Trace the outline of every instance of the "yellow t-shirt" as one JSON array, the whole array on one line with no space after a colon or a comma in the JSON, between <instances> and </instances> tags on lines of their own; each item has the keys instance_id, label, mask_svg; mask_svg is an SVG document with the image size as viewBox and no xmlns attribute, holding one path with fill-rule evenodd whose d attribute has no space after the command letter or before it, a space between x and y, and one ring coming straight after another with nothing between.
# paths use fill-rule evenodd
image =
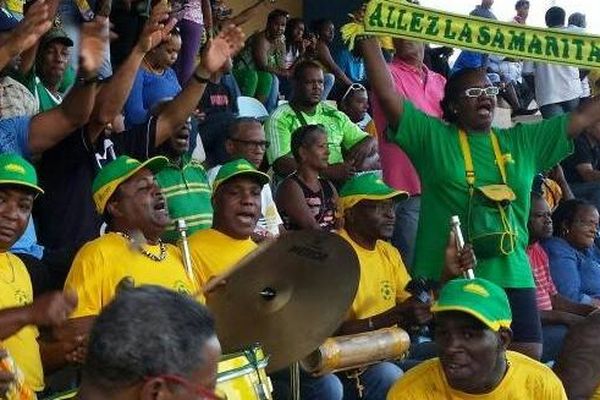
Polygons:
<instances>
[{"instance_id":1,"label":"yellow t-shirt","mask_svg":"<svg viewBox=\"0 0 600 400\"><path fill-rule=\"evenodd\" d=\"M566 400L567 396L560 380L548 367L528 357L512 351L507 351L507 358L510 364L508 371L498 386L492 392L485 394L473 395L451 389L447 382L439 358L426 361L409 371L392 386L387 396L388 400L469 400L522 400L527 399L560 400Z\"/></svg>"},{"instance_id":2,"label":"yellow t-shirt","mask_svg":"<svg viewBox=\"0 0 600 400\"><path fill-rule=\"evenodd\" d=\"M189 245L197 281L199 282L200 286L204 286L211 278L222 274L233 266L245 256L258 247L250 238L242 240L232 238L214 229L206 229L194 233L189 240Z\"/></svg>"},{"instance_id":3,"label":"yellow t-shirt","mask_svg":"<svg viewBox=\"0 0 600 400\"><path fill-rule=\"evenodd\" d=\"M360 265L360 279L357 293L348 317L349 320L363 319L371 317L387 311L410 297L409 293L404 290L411 278L407 271L400 254L397 249L390 244L381 240L377 241L375 249L371 251L362 247L353 241L345 230L340 230L339 235L349 242L357 254Z\"/></svg>"},{"instance_id":4,"label":"yellow t-shirt","mask_svg":"<svg viewBox=\"0 0 600 400\"><path fill-rule=\"evenodd\" d=\"M592 396L591 400L600 400L600 384L596 389L595 393Z\"/></svg>"},{"instance_id":5,"label":"yellow t-shirt","mask_svg":"<svg viewBox=\"0 0 600 400\"><path fill-rule=\"evenodd\" d=\"M78 305L71 317L80 317L96 315L111 301L115 294L117 286L123 278L131 278L136 286L147 284L158 285L182 293L190 294L195 293L194 287L186 274L179 249L166 243L167 256L161 262L153 261L138 250L132 248L129 240L115 233L109 233L88 243L81 248L75 258L65 283L65 288L77 292L78 298ZM149 252L156 255L161 254L157 245L143 247Z\"/></svg>"},{"instance_id":6,"label":"yellow t-shirt","mask_svg":"<svg viewBox=\"0 0 600 400\"><path fill-rule=\"evenodd\" d=\"M37 338L39 334L36 326L29 325L23 328L16 333L2 342L2 346L6 348L24 375L26 385L35 391L41 391L44 387L44 375ZM33 291L29 275L22 261L11 253L0 254L0 309L29 305L33 300Z\"/></svg>"}]
</instances>

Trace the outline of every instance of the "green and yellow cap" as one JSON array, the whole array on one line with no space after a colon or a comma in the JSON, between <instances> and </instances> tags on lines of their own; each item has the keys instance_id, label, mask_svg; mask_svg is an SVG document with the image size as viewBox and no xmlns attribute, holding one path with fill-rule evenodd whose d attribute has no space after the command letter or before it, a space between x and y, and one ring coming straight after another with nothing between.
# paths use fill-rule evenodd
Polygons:
<instances>
[{"instance_id":1,"label":"green and yellow cap","mask_svg":"<svg viewBox=\"0 0 600 400\"><path fill-rule=\"evenodd\" d=\"M143 168L147 168L155 174L159 172L168 165L168 158L161 156L154 157L143 162L127 156L120 156L102 168L94 180L92 186L93 194L93 198L97 211L101 214L103 214L108 201L119 185L128 179Z\"/></svg>"},{"instance_id":2,"label":"green and yellow cap","mask_svg":"<svg viewBox=\"0 0 600 400\"><path fill-rule=\"evenodd\" d=\"M479 278L473 279L457 279L449 281L441 290L438 301L432 306L431 311L435 313L450 311L457 311L466 313L478 319L492 330L497 331L501 328L510 328L512 317L510 305L506 293L502 288L487 280Z\"/></svg>"},{"instance_id":3,"label":"green and yellow cap","mask_svg":"<svg viewBox=\"0 0 600 400\"><path fill-rule=\"evenodd\" d=\"M0 185L11 185L22 186L25 188L30 189L37 194L43 194L44 192L38 185L37 175L34 167L30 163L20 156L16 154L2 154L0 157Z\"/></svg>"},{"instance_id":4,"label":"green and yellow cap","mask_svg":"<svg viewBox=\"0 0 600 400\"><path fill-rule=\"evenodd\" d=\"M250 162L245 159L236 159L223 164L218 173L213 184L213 194L215 193L220 185L228 180L241 175L245 175L255 179L259 182L261 186L270 182L270 176L258 170Z\"/></svg>"},{"instance_id":5,"label":"green and yellow cap","mask_svg":"<svg viewBox=\"0 0 600 400\"><path fill-rule=\"evenodd\" d=\"M351 208L363 200L379 200L396 199L401 200L410 197L407 192L394 189L384 183L379 173L375 172L368 172L356 175L351 178L344 184L339 193L339 202L338 206L339 212L343 215L345 211Z\"/></svg>"}]
</instances>

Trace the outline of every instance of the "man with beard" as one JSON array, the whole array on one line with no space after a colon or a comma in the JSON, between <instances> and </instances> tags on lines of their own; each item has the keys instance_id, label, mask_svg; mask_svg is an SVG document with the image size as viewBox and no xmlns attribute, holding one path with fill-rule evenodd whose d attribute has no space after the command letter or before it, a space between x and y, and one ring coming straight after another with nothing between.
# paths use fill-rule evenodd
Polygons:
<instances>
[{"instance_id":1,"label":"man with beard","mask_svg":"<svg viewBox=\"0 0 600 400\"><path fill-rule=\"evenodd\" d=\"M503 289L489 281L477 277L477 279L458 279L448 282L441 291L437 302L431 309L435 316L436 324L435 336L439 357L425 362L411 370L394 385L388 394L388 400L405 399L473 399L490 400L514 398L525 399L539 398L549 400L567 400L566 394L560 380L544 365L524 355L507 350L512 334L510 327L512 316L508 299Z\"/></svg>"},{"instance_id":2,"label":"man with beard","mask_svg":"<svg viewBox=\"0 0 600 400\"><path fill-rule=\"evenodd\" d=\"M311 61L306 61L298 64L294 70L294 96L290 102L279 107L272 113L265 125L266 136L271 145L267 150L267 158L278 178L284 178L296 170L297 165L291 153L291 142L292 132L302 126L316 124L322 124L328 136L330 154L329 159L329 166L324 173L325 177L336 182L343 182L356 172L362 170L377 169L379 165L375 139L364 132L344 114L321 100L323 89L323 71L319 65Z\"/></svg>"},{"instance_id":3,"label":"man with beard","mask_svg":"<svg viewBox=\"0 0 600 400\"><path fill-rule=\"evenodd\" d=\"M108 227L109 233L84 245L77 254L66 280L65 288L77 292L80 301L73 315L75 317L97 316L112 298L120 287L135 286L146 284L159 285L178 292L190 294L195 293L195 286L186 273L179 250L175 247L162 241L161 237L171 222L168 213L165 200L155 180L155 174L161 171L168 163L168 159L161 156L152 158L142 163L135 159L125 156L120 156L102 169L93 182L93 198L98 212L103 215Z\"/></svg>"}]
</instances>

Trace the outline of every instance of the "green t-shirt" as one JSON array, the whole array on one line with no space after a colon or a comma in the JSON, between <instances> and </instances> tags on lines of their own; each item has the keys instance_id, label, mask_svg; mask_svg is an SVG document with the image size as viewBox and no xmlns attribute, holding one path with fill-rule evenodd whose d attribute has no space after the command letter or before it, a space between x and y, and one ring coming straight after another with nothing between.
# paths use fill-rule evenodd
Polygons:
<instances>
[{"instance_id":1,"label":"green t-shirt","mask_svg":"<svg viewBox=\"0 0 600 400\"><path fill-rule=\"evenodd\" d=\"M333 164L344 162L342 150L347 150L368 136L342 112L324 102L317 104L315 113L311 115L301 112L307 124L320 124L324 126L328 136L330 154L328 163ZM270 146L267 150L267 157L271 166L278 158L288 155L291 151L291 134L303 124L288 103L277 108L266 122L265 127L266 138L270 142Z\"/></svg>"},{"instance_id":2,"label":"green t-shirt","mask_svg":"<svg viewBox=\"0 0 600 400\"><path fill-rule=\"evenodd\" d=\"M51 93L44 85L39 77L38 77L34 68L26 75L16 74L15 77L18 81L28 88L32 94L38 98L39 104L39 112L46 112L60 105L66 92L72 87L75 81L75 71L71 66L67 66L62 80L59 86L58 90L61 94L59 97Z\"/></svg>"},{"instance_id":3,"label":"green t-shirt","mask_svg":"<svg viewBox=\"0 0 600 400\"><path fill-rule=\"evenodd\" d=\"M213 210L211 200L212 192L206 171L198 161L192 159L188 156L184 156L183 168L171 164L156 175L156 179L166 198L170 217L173 221L173 226L162 235L164 240L171 243L175 242L181 237L176 228L176 220L183 217L186 221L188 237L198 230L210 228L212 224Z\"/></svg>"},{"instance_id":4,"label":"green t-shirt","mask_svg":"<svg viewBox=\"0 0 600 400\"><path fill-rule=\"evenodd\" d=\"M450 217L458 214L466 230L469 195L465 174L465 164L459 141L458 128L417 110L409 101L404 102L404 112L397 132L390 132L390 139L399 145L409 156L420 176L422 185L421 211L417 236L413 274L439 280L444 264L444 251L448 238ZM573 143L565 132L569 116L565 115L534 124L520 124L510 129L493 129L497 136L502 154L506 161L507 183L516 194L516 199L512 204L517 226L517 248L510 256L479 260L475 275L490 280L506 288L532 288L534 284L525 249L528 242L527 224L530 206L530 194L534 177L537 173L551 169L572 152ZM468 137L476 175L476 186L503 183L496 163L490 136L483 133L469 133Z\"/></svg>"}]
</instances>

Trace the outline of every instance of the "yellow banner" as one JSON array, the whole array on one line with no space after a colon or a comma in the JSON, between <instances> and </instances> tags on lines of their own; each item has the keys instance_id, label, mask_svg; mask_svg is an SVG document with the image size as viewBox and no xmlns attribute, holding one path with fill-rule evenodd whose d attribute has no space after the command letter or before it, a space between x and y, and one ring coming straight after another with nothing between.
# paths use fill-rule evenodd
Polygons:
<instances>
[{"instance_id":1,"label":"yellow banner","mask_svg":"<svg viewBox=\"0 0 600 400\"><path fill-rule=\"evenodd\" d=\"M353 41L354 37L361 34L398 37L419 40L464 49L496 54L513 58L569 65L584 68L600 68L600 36L584 35L564 30L538 28L469 16L459 15L426 8L399 0L371 0L367 6L363 26L353 23L342 27L342 35L345 41Z\"/></svg>"}]
</instances>

